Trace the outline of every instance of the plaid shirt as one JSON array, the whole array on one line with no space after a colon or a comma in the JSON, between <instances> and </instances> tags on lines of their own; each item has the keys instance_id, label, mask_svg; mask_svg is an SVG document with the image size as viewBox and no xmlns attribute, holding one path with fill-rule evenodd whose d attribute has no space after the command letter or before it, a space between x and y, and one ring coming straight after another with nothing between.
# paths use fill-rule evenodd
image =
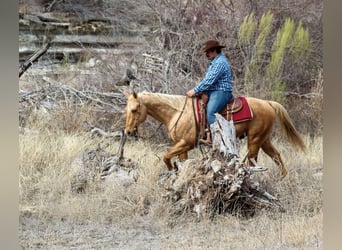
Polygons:
<instances>
[{"instance_id":1,"label":"plaid shirt","mask_svg":"<svg viewBox=\"0 0 342 250\"><path fill-rule=\"evenodd\" d=\"M194 88L195 93L210 91L214 90L231 91L232 91L231 71L230 68L227 58L221 53L220 53L211 61L207 72L204 79Z\"/></svg>"}]
</instances>

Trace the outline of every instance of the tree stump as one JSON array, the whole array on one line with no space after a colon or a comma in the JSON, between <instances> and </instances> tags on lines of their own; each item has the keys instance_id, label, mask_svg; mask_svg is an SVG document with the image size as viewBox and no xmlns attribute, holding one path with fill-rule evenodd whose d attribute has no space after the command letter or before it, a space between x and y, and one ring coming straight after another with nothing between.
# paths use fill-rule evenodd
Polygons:
<instances>
[{"instance_id":1,"label":"tree stump","mask_svg":"<svg viewBox=\"0 0 342 250\"><path fill-rule=\"evenodd\" d=\"M172 201L175 214L182 214L187 211L194 212L199 218L205 214L213 215L219 213L233 213L237 212L248 213L254 213L255 209L270 208L276 208L283 212L284 210L279 200L261 188L253 173L266 170L259 166L250 167L242 162L238 154L234 125L232 121L226 121L221 115L217 114L215 122L211 127L211 131L213 136L213 142L212 149L207 159L189 159L179 164L179 170L176 172L169 172L165 173L160 176L159 183L165 190L163 196Z\"/></svg>"}]
</instances>

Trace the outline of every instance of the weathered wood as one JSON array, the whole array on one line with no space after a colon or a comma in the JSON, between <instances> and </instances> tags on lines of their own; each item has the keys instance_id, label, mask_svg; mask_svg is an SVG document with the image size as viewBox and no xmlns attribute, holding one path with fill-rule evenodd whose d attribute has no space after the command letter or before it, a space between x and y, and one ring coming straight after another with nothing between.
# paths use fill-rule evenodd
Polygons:
<instances>
[{"instance_id":1,"label":"weathered wood","mask_svg":"<svg viewBox=\"0 0 342 250\"><path fill-rule=\"evenodd\" d=\"M36 82L36 88L33 90L19 89L19 125L25 127L29 117L33 114L38 114L43 119L50 117L52 113L50 111L58 109L66 102L71 103L76 107L92 103L92 109L100 114L112 116L115 113L120 116L124 107L126 99L123 93L119 92L102 93L96 91L77 89L60 82L59 82L45 76L41 79L45 82L39 81ZM110 133L90 125L91 133L100 135L106 137L111 137L116 138L120 137L120 133L116 132ZM110 121L108 119L108 126L111 126ZM110 109L111 113L106 111Z\"/></svg>"},{"instance_id":2,"label":"weathered wood","mask_svg":"<svg viewBox=\"0 0 342 250\"><path fill-rule=\"evenodd\" d=\"M90 129L90 133L93 135L99 135L103 137L109 138L110 137L115 139L120 138L121 140L123 136L124 136L122 131L108 132L107 132L100 128L94 126L87 121L84 121L84 125ZM121 144L120 145L121 147Z\"/></svg>"},{"instance_id":3,"label":"weathered wood","mask_svg":"<svg viewBox=\"0 0 342 250\"><path fill-rule=\"evenodd\" d=\"M107 105L115 109L120 109L115 105L114 105L111 103L105 102L97 98L94 98L89 95L86 94L82 91L76 89L69 86L64 85L64 84L54 80L48 77L44 76L42 79L47 82L56 86L57 86L62 89L66 90L70 92L75 96L77 96L81 101L83 97L84 98L92 101L96 103L101 103L99 104ZM117 110L120 111L122 110ZM81 102L82 104L82 101Z\"/></svg>"},{"instance_id":4,"label":"weathered wood","mask_svg":"<svg viewBox=\"0 0 342 250\"><path fill-rule=\"evenodd\" d=\"M43 46L42 48L38 50L28 58L25 61L21 66L20 64L19 71L19 79L23 73L36 61L43 55L44 55L50 46L50 44L49 42L44 45Z\"/></svg>"},{"instance_id":5,"label":"weathered wood","mask_svg":"<svg viewBox=\"0 0 342 250\"><path fill-rule=\"evenodd\" d=\"M127 159L123 157L124 150L124 146L126 141L126 135L122 129L121 134L121 138L118 150L115 156L115 161L112 162L116 164L112 164L110 165L105 169L103 169L101 176L101 178L103 178L108 175L110 174L117 169L118 169L118 163L120 166L120 163L123 164L123 162L130 161L130 159Z\"/></svg>"},{"instance_id":6,"label":"weathered wood","mask_svg":"<svg viewBox=\"0 0 342 250\"><path fill-rule=\"evenodd\" d=\"M239 155L237 145L236 138L236 134L235 127L233 121L228 121L224 119L219 113L215 114L216 118L215 122L211 126L211 131L213 138L213 150L218 152L222 154L224 157L237 156Z\"/></svg>"},{"instance_id":7,"label":"weathered wood","mask_svg":"<svg viewBox=\"0 0 342 250\"><path fill-rule=\"evenodd\" d=\"M71 166L72 175L71 180L71 190L76 193L81 193L86 191L89 184L95 181L105 181L109 178L125 185L133 184L138 179L138 174L135 168L139 165L130 159L123 156L124 150L124 145L126 141L126 136L122 130L120 144L117 153L113 155L99 146L94 149L88 149L78 155L72 163Z\"/></svg>"}]
</instances>

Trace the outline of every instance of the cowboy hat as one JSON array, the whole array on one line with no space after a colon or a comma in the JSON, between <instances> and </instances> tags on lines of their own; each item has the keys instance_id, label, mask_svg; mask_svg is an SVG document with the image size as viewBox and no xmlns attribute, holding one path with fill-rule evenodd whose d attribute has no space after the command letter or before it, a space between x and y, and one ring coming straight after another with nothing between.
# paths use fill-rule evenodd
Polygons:
<instances>
[{"instance_id":1,"label":"cowboy hat","mask_svg":"<svg viewBox=\"0 0 342 250\"><path fill-rule=\"evenodd\" d=\"M226 46L220 44L218 41L214 40L209 40L205 43L204 47L201 48L201 51L204 53L211 49L216 48L225 48Z\"/></svg>"}]
</instances>

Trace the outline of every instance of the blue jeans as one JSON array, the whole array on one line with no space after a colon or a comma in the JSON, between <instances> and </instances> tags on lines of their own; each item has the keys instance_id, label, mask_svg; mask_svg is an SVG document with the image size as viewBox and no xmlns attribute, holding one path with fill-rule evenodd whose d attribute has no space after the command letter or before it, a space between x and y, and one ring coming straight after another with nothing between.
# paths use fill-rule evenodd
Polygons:
<instances>
[{"instance_id":1,"label":"blue jeans","mask_svg":"<svg viewBox=\"0 0 342 250\"><path fill-rule=\"evenodd\" d=\"M230 91L210 91L208 92L209 100L207 104L207 116L209 125L213 124L215 120L215 113L217 113L221 111L228 102L229 101L233 98L232 92Z\"/></svg>"}]
</instances>

